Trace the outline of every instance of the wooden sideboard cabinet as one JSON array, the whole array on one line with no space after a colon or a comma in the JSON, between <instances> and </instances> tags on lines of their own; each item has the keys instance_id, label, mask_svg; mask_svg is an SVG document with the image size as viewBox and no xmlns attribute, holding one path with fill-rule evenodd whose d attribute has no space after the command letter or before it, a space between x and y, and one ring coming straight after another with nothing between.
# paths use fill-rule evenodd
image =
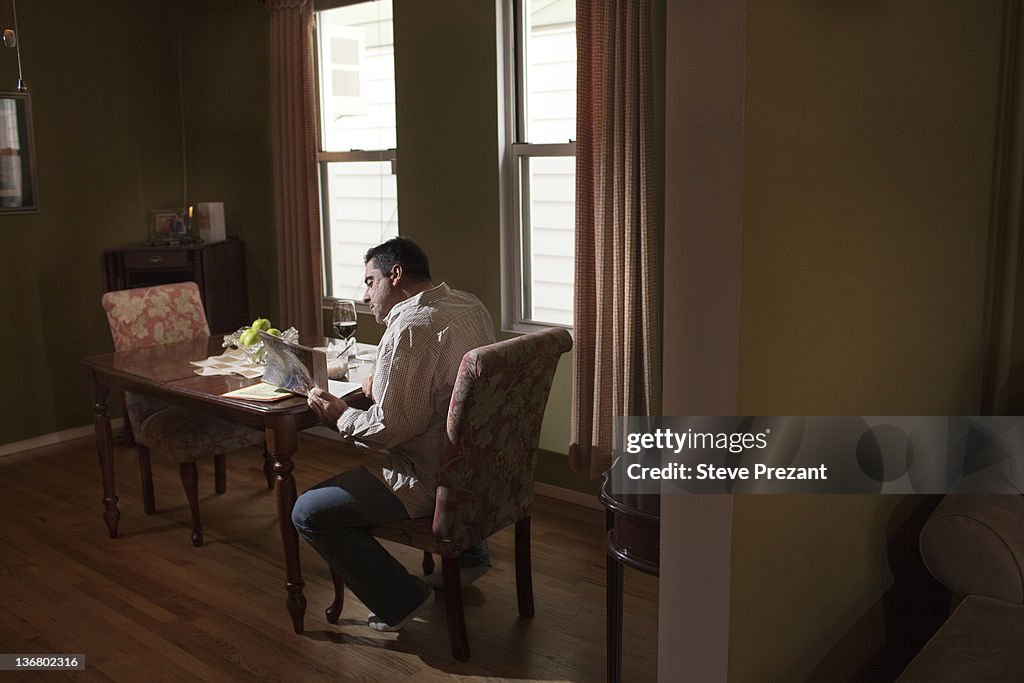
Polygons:
<instances>
[{"instance_id":1,"label":"wooden sideboard cabinet","mask_svg":"<svg viewBox=\"0 0 1024 683\"><path fill-rule=\"evenodd\" d=\"M195 281L199 287L211 332L216 333L229 332L251 322L249 314L246 263L244 244L236 238L230 236L227 240L213 243L166 246L128 245L106 249L104 255L107 291L111 291L178 282Z\"/></svg>"}]
</instances>

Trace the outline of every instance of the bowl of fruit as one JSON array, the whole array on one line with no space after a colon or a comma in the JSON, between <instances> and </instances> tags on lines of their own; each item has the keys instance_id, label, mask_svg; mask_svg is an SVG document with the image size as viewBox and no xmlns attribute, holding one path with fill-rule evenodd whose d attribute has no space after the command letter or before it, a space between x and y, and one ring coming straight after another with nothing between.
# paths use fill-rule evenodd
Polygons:
<instances>
[{"instance_id":1,"label":"bowl of fruit","mask_svg":"<svg viewBox=\"0 0 1024 683\"><path fill-rule=\"evenodd\" d=\"M264 364L266 360L266 353L263 342L259 335L259 331L278 336L290 343L298 343L299 333L293 326L282 332L273 326L269 319L259 317L249 326L243 327L231 334L224 337L223 347L234 347L242 350L250 362L254 364Z\"/></svg>"}]
</instances>

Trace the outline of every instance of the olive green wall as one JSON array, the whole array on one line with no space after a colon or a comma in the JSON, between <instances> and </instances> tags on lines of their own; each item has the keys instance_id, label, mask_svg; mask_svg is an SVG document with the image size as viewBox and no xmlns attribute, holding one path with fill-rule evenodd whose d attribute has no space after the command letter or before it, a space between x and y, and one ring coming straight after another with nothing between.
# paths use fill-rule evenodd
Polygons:
<instances>
[{"instance_id":1,"label":"olive green wall","mask_svg":"<svg viewBox=\"0 0 1024 683\"><path fill-rule=\"evenodd\" d=\"M264 316L278 321L277 273L271 145L268 12L254 0L188 0L185 11L189 21L184 46L185 88L190 193L193 202L224 201L227 233L238 235L246 244L251 317Z\"/></svg>"},{"instance_id":2,"label":"olive green wall","mask_svg":"<svg viewBox=\"0 0 1024 683\"><path fill-rule=\"evenodd\" d=\"M987 240L996 115L1002 3L994 0L971 4L917 0L883 3L786 3L752 0L747 3L744 169L738 415L976 415L980 407ZM900 496L755 496L736 496L734 508L729 680L802 680L892 583L885 559L886 527ZM850 675L872 652L868 650L845 653Z\"/></svg>"},{"instance_id":3,"label":"olive green wall","mask_svg":"<svg viewBox=\"0 0 1024 683\"><path fill-rule=\"evenodd\" d=\"M145 240L147 211L181 204L182 188L180 111L178 93L178 26L184 21L189 28L183 44L193 200L225 200L229 233L237 234L250 245L251 305L269 311L274 282L266 56L266 11L250 0L178 3L153 0L52 1L22 3L18 6L24 74L32 93L40 208L36 214L0 215L4 247L0 252L0 315L9 329L0 348L8 366L7 385L18 388L0 398L0 444L92 423L87 377L77 363L79 357L112 349L99 298L104 289L101 254L104 247ZM0 51L0 89L14 90L16 76L14 51Z\"/></svg>"},{"instance_id":4,"label":"olive green wall","mask_svg":"<svg viewBox=\"0 0 1024 683\"><path fill-rule=\"evenodd\" d=\"M425 3L414 0L395 0L396 87L399 162L398 187L401 232L419 242L430 256L433 276L456 288L471 291L488 307L497 322L500 318L499 242L500 238L497 71L494 3L465 0Z\"/></svg>"}]
</instances>

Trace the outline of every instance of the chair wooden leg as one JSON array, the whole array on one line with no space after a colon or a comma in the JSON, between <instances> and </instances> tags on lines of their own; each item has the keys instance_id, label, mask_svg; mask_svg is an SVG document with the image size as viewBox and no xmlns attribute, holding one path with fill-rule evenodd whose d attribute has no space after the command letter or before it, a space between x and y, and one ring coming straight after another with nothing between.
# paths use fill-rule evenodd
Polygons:
<instances>
[{"instance_id":1,"label":"chair wooden leg","mask_svg":"<svg viewBox=\"0 0 1024 683\"><path fill-rule=\"evenodd\" d=\"M197 547L203 545L203 532L200 517L198 501L198 475L197 468L194 462L185 462L180 464L180 476L188 501L193 523L193 527L191 538L193 545Z\"/></svg>"},{"instance_id":2,"label":"chair wooden leg","mask_svg":"<svg viewBox=\"0 0 1024 683\"><path fill-rule=\"evenodd\" d=\"M533 617L535 612L532 585L531 550L530 539L530 517L526 517L515 522L515 563L517 596L520 615L524 617Z\"/></svg>"},{"instance_id":3,"label":"chair wooden leg","mask_svg":"<svg viewBox=\"0 0 1024 683\"><path fill-rule=\"evenodd\" d=\"M435 569L435 564L432 553L424 551L422 566L424 576L427 576L433 573Z\"/></svg>"},{"instance_id":4,"label":"chair wooden leg","mask_svg":"<svg viewBox=\"0 0 1024 683\"><path fill-rule=\"evenodd\" d=\"M145 514L154 514L156 510L155 507L155 499L151 465L148 448L140 444L136 444L139 466L144 509ZM125 424L128 424L127 419Z\"/></svg>"},{"instance_id":5,"label":"chair wooden leg","mask_svg":"<svg viewBox=\"0 0 1024 683\"><path fill-rule=\"evenodd\" d=\"M273 458L268 451L264 450L263 455L264 461L263 468L263 472L267 482L268 489L272 490L274 487L276 479L274 468Z\"/></svg>"},{"instance_id":6,"label":"chair wooden leg","mask_svg":"<svg viewBox=\"0 0 1024 683\"><path fill-rule=\"evenodd\" d=\"M215 492L218 494L223 494L226 490L226 462L224 453L214 455L215 481Z\"/></svg>"},{"instance_id":7,"label":"chair wooden leg","mask_svg":"<svg viewBox=\"0 0 1024 683\"><path fill-rule=\"evenodd\" d=\"M449 637L453 658L459 661L468 661L470 656L466 627L460 576L460 566L458 557L452 558L442 556L442 572L444 588L444 599L448 624Z\"/></svg>"},{"instance_id":8,"label":"chair wooden leg","mask_svg":"<svg viewBox=\"0 0 1024 683\"><path fill-rule=\"evenodd\" d=\"M344 583L342 578L332 569L330 571L334 589L334 600L331 605L326 608L325 615L327 622L331 624L337 624L341 613L343 609L344 599Z\"/></svg>"}]
</instances>

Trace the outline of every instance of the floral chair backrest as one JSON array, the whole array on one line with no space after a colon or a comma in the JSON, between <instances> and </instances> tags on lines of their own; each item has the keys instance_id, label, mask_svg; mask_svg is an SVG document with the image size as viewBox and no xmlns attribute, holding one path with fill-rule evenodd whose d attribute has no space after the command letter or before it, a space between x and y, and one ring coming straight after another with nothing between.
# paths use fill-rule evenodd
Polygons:
<instances>
[{"instance_id":1,"label":"floral chair backrest","mask_svg":"<svg viewBox=\"0 0 1024 683\"><path fill-rule=\"evenodd\" d=\"M446 442L441 460L433 525L434 534L463 549L529 514L533 498L533 483L541 425L555 370L560 356L572 347L571 335L564 329L552 328L475 349L465 355L460 366L448 413Z\"/></svg>"},{"instance_id":2,"label":"floral chair backrest","mask_svg":"<svg viewBox=\"0 0 1024 683\"><path fill-rule=\"evenodd\" d=\"M191 340L209 335L209 328L197 285L193 282L185 282L110 292L103 295L102 304L106 312L115 350L120 351Z\"/></svg>"}]
</instances>

